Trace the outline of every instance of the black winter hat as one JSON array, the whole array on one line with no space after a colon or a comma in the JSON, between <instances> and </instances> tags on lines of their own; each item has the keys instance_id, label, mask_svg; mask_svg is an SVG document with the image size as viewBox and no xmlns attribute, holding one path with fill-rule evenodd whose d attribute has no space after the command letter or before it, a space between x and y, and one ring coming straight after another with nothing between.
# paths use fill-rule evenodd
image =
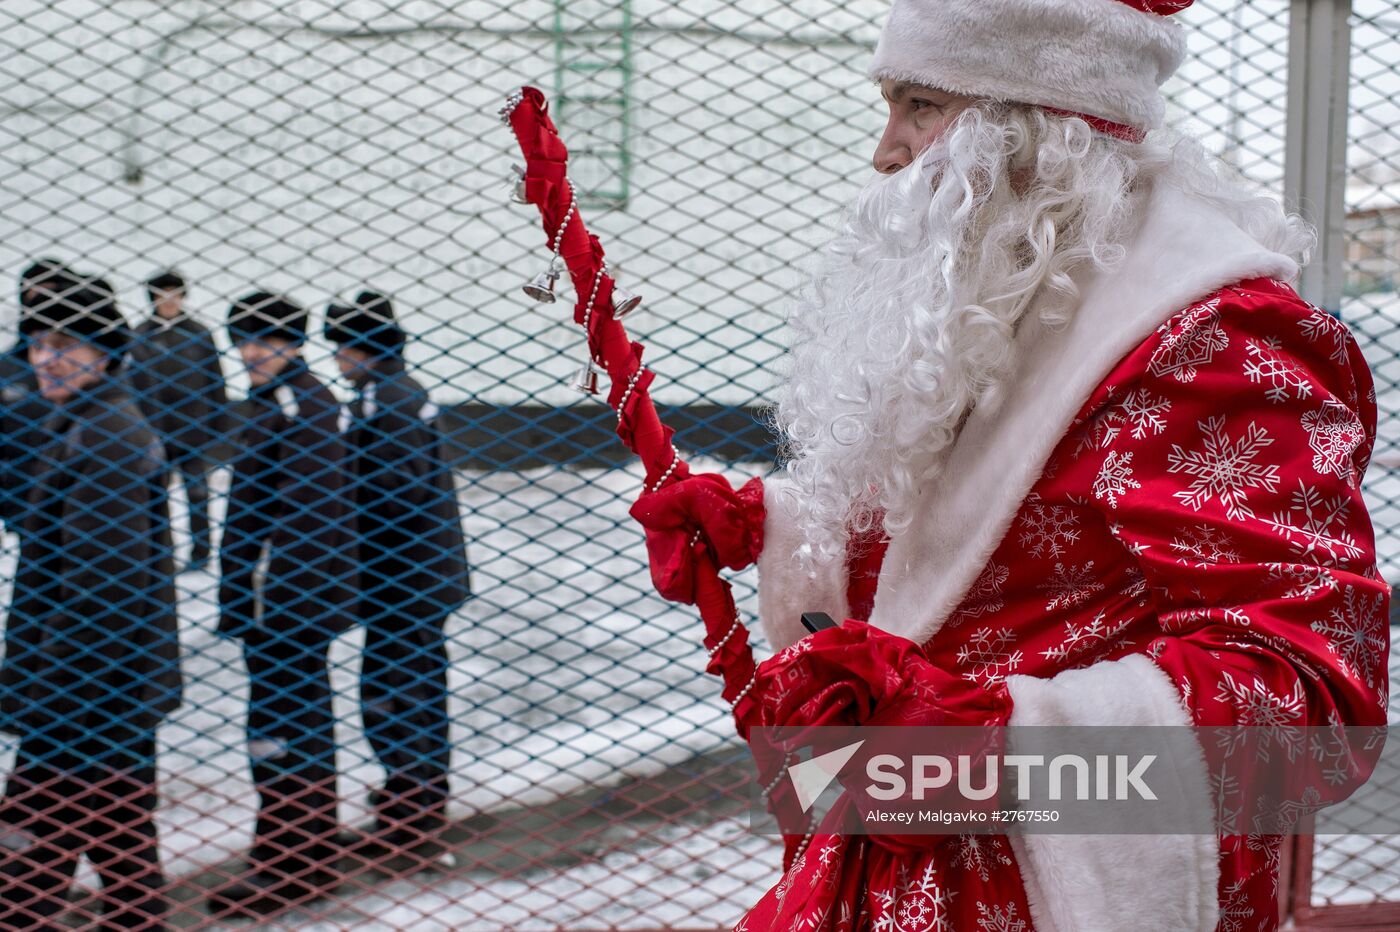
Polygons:
<instances>
[{"instance_id":1,"label":"black winter hat","mask_svg":"<svg viewBox=\"0 0 1400 932\"><path fill-rule=\"evenodd\" d=\"M47 300L47 296L30 298L29 293L36 290L52 293L61 293L77 289L79 276L58 259L46 258L37 259L21 272L19 280L20 304L27 305L39 300Z\"/></svg>"},{"instance_id":2,"label":"black winter hat","mask_svg":"<svg viewBox=\"0 0 1400 932\"><path fill-rule=\"evenodd\" d=\"M180 274L173 270L168 269L157 273L147 280L146 285L148 294L153 300L157 291L178 291L182 293L186 292L186 282Z\"/></svg>"},{"instance_id":3,"label":"black winter hat","mask_svg":"<svg viewBox=\"0 0 1400 932\"><path fill-rule=\"evenodd\" d=\"M255 339L276 338L299 344L307 338L307 312L287 297L264 291L257 291L238 299L231 305L228 316L227 327L232 342L236 344Z\"/></svg>"},{"instance_id":4,"label":"black winter hat","mask_svg":"<svg viewBox=\"0 0 1400 932\"><path fill-rule=\"evenodd\" d=\"M391 302L386 296L373 292L361 291L350 306L332 304L328 307L324 332L325 337L332 342L363 350L377 357L401 356L406 339L405 334L395 318Z\"/></svg>"},{"instance_id":5,"label":"black winter hat","mask_svg":"<svg viewBox=\"0 0 1400 932\"><path fill-rule=\"evenodd\" d=\"M47 331L63 332L96 346L109 356L108 369L114 368L126 351L130 337L127 321L118 309L113 288L106 280L96 277L82 276L64 268L41 285L43 296L24 303L18 329L22 337L30 338Z\"/></svg>"}]
</instances>

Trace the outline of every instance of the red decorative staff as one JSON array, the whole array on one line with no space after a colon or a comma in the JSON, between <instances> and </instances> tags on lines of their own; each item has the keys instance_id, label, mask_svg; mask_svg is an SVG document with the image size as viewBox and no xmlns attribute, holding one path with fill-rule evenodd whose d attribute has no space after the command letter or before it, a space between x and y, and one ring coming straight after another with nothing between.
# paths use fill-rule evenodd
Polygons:
<instances>
[{"instance_id":1,"label":"red decorative staff","mask_svg":"<svg viewBox=\"0 0 1400 932\"><path fill-rule=\"evenodd\" d=\"M597 395L597 366L606 371L612 384L606 399L617 415L616 433L645 464L646 478L642 496L631 512L646 528L653 582L666 599L698 605L705 629L704 642L710 653L706 670L723 678L722 696L731 704L737 730L746 740L751 726L758 724L758 706L753 693L756 669L747 630L738 616L730 585L719 577L719 568L741 569L754 562L761 547L761 521L734 521L736 496L749 514L762 514L762 485L756 477L736 492L719 476L696 475L683 502L655 494L692 476L671 440L674 430L661 423L648 391L655 375L641 365L643 346L629 339L619 319L638 305L641 299L617 286L609 271L598 238L588 232L578 209L577 195L567 176L567 152L547 111L547 102L539 90L526 86L511 96L499 114L515 133L527 165L517 171L512 200L538 205L551 251L549 267L524 286L527 294L543 303L553 303L561 264L569 272L578 299L573 317L586 331L589 356L574 387Z\"/></svg>"},{"instance_id":2,"label":"red decorative staff","mask_svg":"<svg viewBox=\"0 0 1400 932\"><path fill-rule=\"evenodd\" d=\"M661 423L648 391L655 374L640 365L644 347L629 339L619 319L639 305L641 299L618 286L609 273L600 241L586 230L567 171L567 151L547 113L547 103L541 91L525 86L509 98L499 115L513 129L526 161L525 169L518 169L511 200L538 206L551 252L548 268L524 286L525 293L543 303L553 303L561 264L569 272L577 298L573 320L585 328L589 356L573 386L589 394L599 394L597 366L606 370L611 383L607 401L617 414L616 434L645 464L644 490L630 512L645 528L652 582L665 599L698 606L705 630L704 643L709 653L706 671L722 677L722 696L730 703L737 731L747 742L753 727L765 724L756 685L766 680L754 663L748 631L739 617L730 585L719 577L719 568L740 570L755 562L762 547L763 485L757 476L735 491L720 474L693 474L672 443L673 429ZM783 824L805 817L806 829L802 835L785 833L784 867L791 865L813 839L813 819L799 803L790 782L783 779L793 754L768 742L751 743L768 808L792 814Z\"/></svg>"}]
</instances>

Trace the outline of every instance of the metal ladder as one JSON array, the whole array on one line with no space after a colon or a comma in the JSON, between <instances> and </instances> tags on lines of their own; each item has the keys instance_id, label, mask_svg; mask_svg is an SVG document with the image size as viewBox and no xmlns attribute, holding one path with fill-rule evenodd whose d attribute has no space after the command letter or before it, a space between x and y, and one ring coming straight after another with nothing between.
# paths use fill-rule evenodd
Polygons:
<instances>
[{"instance_id":1,"label":"metal ladder","mask_svg":"<svg viewBox=\"0 0 1400 932\"><path fill-rule=\"evenodd\" d=\"M596 207L625 208L630 192L630 90L632 74L632 21L630 0L554 0L555 68L554 116L570 146L570 175L583 204Z\"/></svg>"}]
</instances>

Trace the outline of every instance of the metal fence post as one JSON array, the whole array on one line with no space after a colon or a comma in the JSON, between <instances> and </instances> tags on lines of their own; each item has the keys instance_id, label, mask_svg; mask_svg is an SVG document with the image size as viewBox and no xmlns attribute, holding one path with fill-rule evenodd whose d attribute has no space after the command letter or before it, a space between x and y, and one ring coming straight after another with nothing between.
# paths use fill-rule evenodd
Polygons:
<instances>
[{"instance_id":1,"label":"metal fence post","mask_svg":"<svg viewBox=\"0 0 1400 932\"><path fill-rule=\"evenodd\" d=\"M1340 307L1344 280L1345 177L1350 67L1350 26L1351 0L1294 0L1291 4L1284 184L1285 200L1317 227L1319 240L1313 259L1303 271L1299 283L1299 293L1306 300L1336 313Z\"/></svg>"}]
</instances>

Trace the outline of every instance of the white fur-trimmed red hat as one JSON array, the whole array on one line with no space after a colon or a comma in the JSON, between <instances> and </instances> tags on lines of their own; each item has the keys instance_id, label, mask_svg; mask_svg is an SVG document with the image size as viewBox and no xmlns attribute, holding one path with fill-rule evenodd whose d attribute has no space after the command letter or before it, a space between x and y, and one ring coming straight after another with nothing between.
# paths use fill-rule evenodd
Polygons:
<instances>
[{"instance_id":1,"label":"white fur-trimmed red hat","mask_svg":"<svg viewBox=\"0 0 1400 932\"><path fill-rule=\"evenodd\" d=\"M1165 109L1159 89L1185 57L1184 30L1168 16L1190 5L1193 0L895 0L880 36L869 73L873 80L895 79L967 95L1041 106L1096 119L1106 131L1131 137L1162 125Z\"/></svg>"}]
</instances>

